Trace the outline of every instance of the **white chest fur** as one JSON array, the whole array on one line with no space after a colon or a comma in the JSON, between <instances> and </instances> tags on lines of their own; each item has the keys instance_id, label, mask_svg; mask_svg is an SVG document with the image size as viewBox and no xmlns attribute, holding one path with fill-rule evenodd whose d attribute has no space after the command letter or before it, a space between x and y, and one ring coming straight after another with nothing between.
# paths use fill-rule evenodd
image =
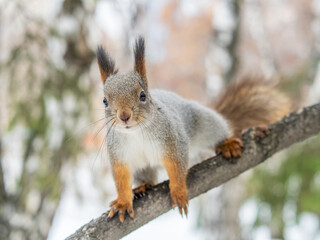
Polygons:
<instances>
[{"instance_id":1,"label":"white chest fur","mask_svg":"<svg viewBox=\"0 0 320 240\"><path fill-rule=\"evenodd\" d=\"M160 144L150 136L147 132L142 132L139 128L138 130L125 132L123 131L119 132L120 139L121 139L119 148L117 150L117 155L120 161L124 162L128 164L130 169L133 171L144 168L148 166L159 166L161 163L161 159L163 154L163 150Z\"/></svg>"}]
</instances>

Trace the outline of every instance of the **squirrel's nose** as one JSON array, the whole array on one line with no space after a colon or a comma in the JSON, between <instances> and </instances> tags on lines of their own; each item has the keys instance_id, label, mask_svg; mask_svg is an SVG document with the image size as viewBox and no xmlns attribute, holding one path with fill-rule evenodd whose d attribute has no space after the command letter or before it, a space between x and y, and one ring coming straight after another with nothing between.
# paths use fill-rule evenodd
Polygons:
<instances>
[{"instance_id":1,"label":"squirrel's nose","mask_svg":"<svg viewBox=\"0 0 320 240\"><path fill-rule=\"evenodd\" d=\"M131 116L131 114L126 112L124 112L120 114L120 118L123 122L127 123L129 120Z\"/></svg>"}]
</instances>

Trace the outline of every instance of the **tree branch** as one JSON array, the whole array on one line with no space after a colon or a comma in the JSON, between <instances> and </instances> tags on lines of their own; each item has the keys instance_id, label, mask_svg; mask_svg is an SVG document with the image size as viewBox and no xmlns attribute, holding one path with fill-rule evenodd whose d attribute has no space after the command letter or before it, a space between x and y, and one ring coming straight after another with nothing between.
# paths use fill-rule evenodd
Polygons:
<instances>
[{"instance_id":1,"label":"tree branch","mask_svg":"<svg viewBox=\"0 0 320 240\"><path fill-rule=\"evenodd\" d=\"M259 139L256 134L257 132L256 128L251 129L243 136L243 140L245 147L243 154L236 164L232 164L224 159L220 155L204 161L192 167L189 171L187 182L189 197L191 199L209 190L222 184L264 161L275 153L293 144L306 139L320 132L320 103L300 110L287 116L282 120L274 124L269 126L270 133L266 137ZM122 225L116 216L111 220L107 218L108 213L104 213L98 218L91 221L83 226L72 235L67 238L67 240L83 239L118 239L122 237L171 209L168 181L166 181L157 185L149 192L147 196L133 202L135 214L134 220L127 217Z\"/></svg>"}]
</instances>

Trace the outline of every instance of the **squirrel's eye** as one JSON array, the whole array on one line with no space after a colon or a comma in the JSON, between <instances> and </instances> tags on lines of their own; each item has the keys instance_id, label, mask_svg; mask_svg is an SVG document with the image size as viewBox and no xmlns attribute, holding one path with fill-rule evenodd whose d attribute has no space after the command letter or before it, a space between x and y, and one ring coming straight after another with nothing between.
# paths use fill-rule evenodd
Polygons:
<instances>
[{"instance_id":1,"label":"squirrel's eye","mask_svg":"<svg viewBox=\"0 0 320 240\"><path fill-rule=\"evenodd\" d=\"M146 101L146 95L144 91L143 90L140 94L140 101Z\"/></svg>"},{"instance_id":2,"label":"squirrel's eye","mask_svg":"<svg viewBox=\"0 0 320 240\"><path fill-rule=\"evenodd\" d=\"M108 108L108 103L106 98L104 96L103 102L106 108L107 106Z\"/></svg>"}]
</instances>

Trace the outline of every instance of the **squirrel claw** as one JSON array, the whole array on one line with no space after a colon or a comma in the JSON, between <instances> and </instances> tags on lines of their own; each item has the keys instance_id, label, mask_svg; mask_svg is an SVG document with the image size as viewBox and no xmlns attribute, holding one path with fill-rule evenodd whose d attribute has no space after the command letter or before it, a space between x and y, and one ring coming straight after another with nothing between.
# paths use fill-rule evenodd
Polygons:
<instances>
[{"instance_id":1,"label":"squirrel claw","mask_svg":"<svg viewBox=\"0 0 320 240\"><path fill-rule=\"evenodd\" d=\"M186 216L187 216L188 212L188 207L187 209L188 203L188 198L186 193L184 194L185 193L176 194L175 192L171 192L172 206L174 208L178 206L179 213L183 216L183 211Z\"/></svg>"},{"instance_id":2,"label":"squirrel claw","mask_svg":"<svg viewBox=\"0 0 320 240\"><path fill-rule=\"evenodd\" d=\"M123 223L124 222L124 218L125 214L122 210L119 210L119 214L118 212L120 222Z\"/></svg>"},{"instance_id":3,"label":"squirrel claw","mask_svg":"<svg viewBox=\"0 0 320 240\"><path fill-rule=\"evenodd\" d=\"M124 221L126 211L130 217L133 218L134 218L134 212L132 206L132 202L126 202L122 200L116 199L115 201L111 202L110 207L111 205L111 208L108 215L108 218L113 218L116 213L118 213L119 219L122 224Z\"/></svg>"},{"instance_id":4,"label":"squirrel claw","mask_svg":"<svg viewBox=\"0 0 320 240\"><path fill-rule=\"evenodd\" d=\"M178 207L180 215L183 217L183 212L184 214L187 218L188 212L188 210L187 205L183 207Z\"/></svg>"},{"instance_id":5,"label":"squirrel claw","mask_svg":"<svg viewBox=\"0 0 320 240\"><path fill-rule=\"evenodd\" d=\"M114 214L115 214L113 209L112 209L109 211L108 218L113 218Z\"/></svg>"},{"instance_id":6,"label":"squirrel claw","mask_svg":"<svg viewBox=\"0 0 320 240\"><path fill-rule=\"evenodd\" d=\"M153 185L154 184L147 182L149 183L146 183L142 184L135 188L133 190L134 199L138 199L143 197L147 194L147 190L148 190L152 189Z\"/></svg>"},{"instance_id":7,"label":"squirrel claw","mask_svg":"<svg viewBox=\"0 0 320 240\"><path fill-rule=\"evenodd\" d=\"M187 218L188 212L188 211L187 206L183 208L184 214ZM181 210L181 212L182 212L182 211ZM182 216L182 213L181 214Z\"/></svg>"}]
</instances>

